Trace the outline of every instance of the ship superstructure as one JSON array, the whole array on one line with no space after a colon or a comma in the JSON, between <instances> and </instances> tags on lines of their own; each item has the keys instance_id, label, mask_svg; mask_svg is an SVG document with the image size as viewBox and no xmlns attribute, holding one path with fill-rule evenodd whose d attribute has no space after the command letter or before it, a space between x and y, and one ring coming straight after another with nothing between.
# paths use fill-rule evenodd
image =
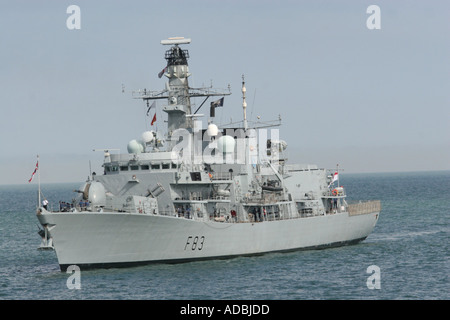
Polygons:
<instances>
[{"instance_id":1,"label":"ship superstructure","mask_svg":"<svg viewBox=\"0 0 450 320\"><path fill-rule=\"evenodd\" d=\"M356 243L366 238L372 231L378 219L381 202L371 201L348 205L344 188L336 184L336 176L314 165L289 164L285 156L286 142L279 138L278 122L253 125L247 120L245 79L242 75L242 101L243 119L240 123L222 126L215 123L215 108L223 106L225 96L231 94L230 89L221 91L210 88L191 88L189 84L188 51L181 47L190 43L190 39L172 38L160 42L171 47L164 53L167 65L158 76L168 78L163 91L138 90L132 96L144 101L151 110L154 100L162 99L168 103L161 108L167 115L167 132L145 131L140 139L131 140L127 147L128 153L122 154L104 150L104 174L91 176L78 191L78 199L69 206L56 212L38 207L37 216L45 231L44 242L52 241L61 269L73 264L83 268L132 265L156 262L176 262L257 254L268 252L316 248ZM197 113L210 97L208 124L203 129L202 114ZM195 97L203 98L202 104L194 110L190 100Z\"/></svg>"}]
</instances>

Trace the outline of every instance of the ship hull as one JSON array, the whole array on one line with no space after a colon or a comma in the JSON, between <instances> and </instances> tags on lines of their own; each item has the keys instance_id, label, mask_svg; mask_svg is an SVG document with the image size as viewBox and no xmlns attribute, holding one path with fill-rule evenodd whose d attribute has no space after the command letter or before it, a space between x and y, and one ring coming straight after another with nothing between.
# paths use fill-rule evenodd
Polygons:
<instances>
[{"instance_id":1,"label":"ship hull","mask_svg":"<svg viewBox=\"0 0 450 320\"><path fill-rule=\"evenodd\" d=\"M231 257L257 255L272 252L283 252L310 249L317 249L358 243L366 238L372 231L378 219L378 212L352 216L346 212L321 216L273 221L237 223L206 222L168 216L122 213L96 213L92 212L76 213L56 213L44 212L37 216L42 225L47 225L53 241L60 268L63 272L70 265L76 265L83 269L132 266L154 263L178 263L199 260L231 258Z\"/></svg>"}]
</instances>

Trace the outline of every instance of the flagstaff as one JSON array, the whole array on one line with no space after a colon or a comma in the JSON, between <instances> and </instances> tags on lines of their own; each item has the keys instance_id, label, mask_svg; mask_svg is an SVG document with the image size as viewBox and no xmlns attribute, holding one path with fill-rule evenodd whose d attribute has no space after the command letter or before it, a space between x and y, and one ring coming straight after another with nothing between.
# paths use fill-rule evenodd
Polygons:
<instances>
[{"instance_id":1,"label":"flagstaff","mask_svg":"<svg viewBox=\"0 0 450 320\"><path fill-rule=\"evenodd\" d=\"M38 207L40 207L41 203L41 195L40 178L40 171L38 167L38 166L37 164L38 171L37 169L38 173ZM37 155L37 163L39 163L39 155Z\"/></svg>"},{"instance_id":2,"label":"flagstaff","mask_svg":"<svg viewBox=\"0 0 450 320\"><path fill-rule=\"evenodd\" d=\"M339 188L340 185L339 180L339 164L336 165L337 178L338 184L337 182Z\"/></svg>"},{"instance_id":3,"label":"flagstaff","mask_svg":"<svg viewBox=\"0 0 450 320\"><path fill-rule=\"evenodd\" d=\"M40 188L40 178L39 161L39 155L37 155L37 160L34 171L33 172L29 180L28 179L28 183L31 183L36 173L37 171L38 173L38 207L39 207L41 202L40 199L40 193L41 195Z\"/></svg>"},{"instance_id":4,"label":"flagstaff","mask_svg":"<svg viewBox=\"0 0 450 320\"><path fill-rule=\"evenodd\" d=\"M247 117L246 110L247 106L245 92L246 94L246 91L244 75L242 75L242 97L243 101L242 105L243 109L243 114L244 130L247 130L248 128Z\"/></svg>"}]
</instances>

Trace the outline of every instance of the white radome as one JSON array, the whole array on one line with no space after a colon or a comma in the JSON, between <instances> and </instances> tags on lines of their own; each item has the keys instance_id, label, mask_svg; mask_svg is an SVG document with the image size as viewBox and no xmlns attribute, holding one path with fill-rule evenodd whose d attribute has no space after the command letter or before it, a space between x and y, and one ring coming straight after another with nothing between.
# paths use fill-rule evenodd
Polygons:
<instances>
[{"instance_id":1,"label":"white radome","mask_svg":"<svg viewBox=\"0 0 450 320\"><path fill-rule=\"evenodd\" d=\"M234 138L230 136L226 135L219 138L217 144L219 151L223 153L230 153L234 152L235 142Z\"/></svg>"},{"instance_id":2,"label":"white radome","mask_svg":"<svg viewBox=\"0 0 450 320\"><path fill-rule=\"evenodd\" d=\"M144 152L144 148L143 144L139 141L134 139L129 142L127 146L128 153L134 153L136 154Z\"/></svg>"},{"instance_id":3,"label":"white radome","mask_svg":"<svg viewBox=\"0 0 450 320\"><path fill-rule=\"evenodd\" d=\"M153 131L146 131L142 133L142 139L144 143L149 143L153 141L154 139L154 135Z\"/></svg>"},{"instance_id":4,"label":"white radome","mask_svg":"<svg viewBox=\"0 0 450 320\"><path fill-rule=\"evenodd\" d=\"M207 133L210 137L215 136L217 136L219 132L219 130L217 126L218 125L213 124L212 122L211 124L209 124L207 129Z\"/></svg>"}]
</instances>

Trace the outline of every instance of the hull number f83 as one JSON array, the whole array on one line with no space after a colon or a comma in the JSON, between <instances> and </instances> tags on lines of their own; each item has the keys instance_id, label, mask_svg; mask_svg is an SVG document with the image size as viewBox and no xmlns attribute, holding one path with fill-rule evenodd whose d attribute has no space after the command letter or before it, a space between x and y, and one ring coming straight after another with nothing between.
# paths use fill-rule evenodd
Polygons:
<instances>
[{"instance_id":1,"label":"hull number f83","mask_svg":"<svg viewBox=\"0 0 450 320\"><path fill-rule=\"evenodd\" d=\"M202 250L203 248L204 243L205 239L205 236L188 236L187 239L184 250L188 250L190 248L192 251L197 250Z\"/></svg>"}]
</instances>

